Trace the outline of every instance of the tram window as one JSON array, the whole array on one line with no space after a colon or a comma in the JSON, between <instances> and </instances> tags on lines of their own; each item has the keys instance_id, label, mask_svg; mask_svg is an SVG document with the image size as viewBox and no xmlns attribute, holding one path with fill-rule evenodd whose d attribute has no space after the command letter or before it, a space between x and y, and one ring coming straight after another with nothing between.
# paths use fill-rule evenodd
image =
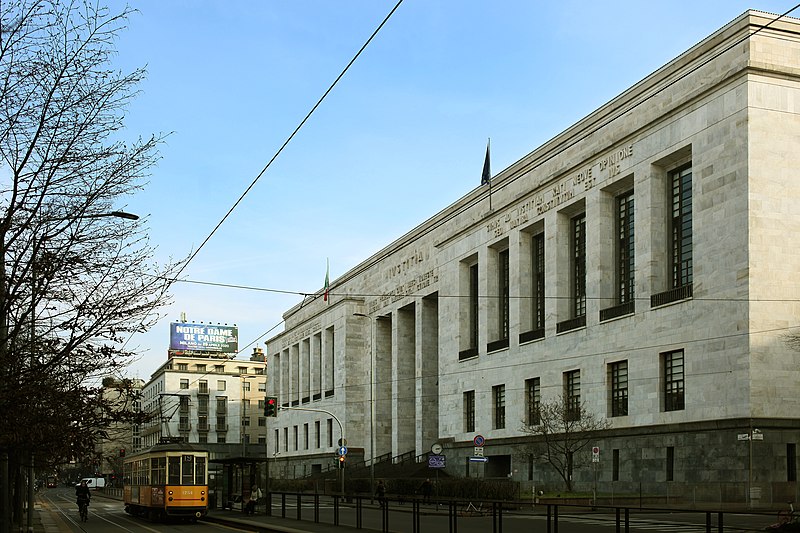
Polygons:
<instances>
[{"instance_id":1,"label":"tram window","mask_svg":"<svg viewBox=\"0 0 800 533\"><path fill-rule=\"evenodd\" d=\"M205 485L206 466L206 462L205 457L199 456L195 458L195 485Z\"/></svg>"},{"instance_id":2,"label":"tram window","mask_svg":"<svg viewBox=\"0 0 800 533\"><path fill-rule=\"evenodd\" d=\"M182 472L181 485L192 485L194 482L194 461L195 457L192 455L182 455Z\"/></svg>"},{"instance_id":3,"label":"tram window","mask_svg":"<svg viewBox=\"0 0 800 533\"><path fill-rule=\"evenodd\" d=\"M166 481L166 457L155 457L151 459L151 477L150 484L157 485L164 485Z\"/></svg>"},{"instance_id":4,"label":"tram window","mask_svg":"<svg viewBox=\"0 0 800 533\"><path fill-rule=\"evenodd\" d=\"M168 484L172 485L176 485L180 484L180 480L181 478L180 473L181 461L179 456L169 456L168 459Z\"/></svg>"}]
</instances>

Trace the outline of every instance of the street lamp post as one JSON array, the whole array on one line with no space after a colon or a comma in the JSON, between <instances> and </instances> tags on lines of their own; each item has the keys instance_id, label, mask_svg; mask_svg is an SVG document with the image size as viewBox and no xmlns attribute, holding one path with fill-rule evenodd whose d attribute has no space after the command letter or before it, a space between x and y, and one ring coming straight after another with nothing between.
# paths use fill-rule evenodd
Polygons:
<instances>
[{"instance_id":1,"label":"street lamp post","mask_svg":"<svg viewBox=\"0 0 800 533\"><path fill-rule=\"evenodd\" d=\"M36 265L37 237L34 232L32 239L31 258L31 330L30 334L31 338L30 363L33 371L35 360L35 338L36 316ZM34 532L33 524L34 502L34 454L31 449L28 470L27 519L27 531L30 533ZM140 216L122 211L113 211L108 213L88 214L71 218L56 219L51 222L66 222L70 223L76 220L92 218L101 218L112 217L121 218L129 220L138 220ZM46 235L38 239L39 243L46 240L50 237ZM8 480L2 480L5 485Z\"/></svg>"}]
</instances>

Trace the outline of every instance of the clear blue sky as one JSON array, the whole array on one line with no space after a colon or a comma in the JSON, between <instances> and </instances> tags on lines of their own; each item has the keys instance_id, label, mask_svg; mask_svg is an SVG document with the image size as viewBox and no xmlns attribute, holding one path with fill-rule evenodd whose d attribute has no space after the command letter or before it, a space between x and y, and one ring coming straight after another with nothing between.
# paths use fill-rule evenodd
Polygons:
<instances>
[{"instance_id":1,"label":"clear blue sky","mask_svg":"<svg viewBox=\"0 0 800 533\"><path fill-rule=\"evenodd\" d=\"M494 175L750 8L780 14L795 6L795 0L556 1L406 0L274 164L184 272L185 279L309 293L322 289L328 257L332 280L478 186L487 140L490 136ZM126 70L145 65L149 74L125 121L130 138L171 131L146 190L119 207L147 217L159 258L186 256L202 242L396 3L392 0L307 0L279 1L144 0L131 3L138 9L118 41L117 67ZM276 326L262 341L281 330L282 313L301 299L295 295L176 283L166 316L150 333L134 336L128 346L142 351L129 374L146 379L166 358L170 325L184 311L189 321L238 324L242 348ZM109 5L115 12L125 4L114 0Z\"/></svg>"}]
</instances>

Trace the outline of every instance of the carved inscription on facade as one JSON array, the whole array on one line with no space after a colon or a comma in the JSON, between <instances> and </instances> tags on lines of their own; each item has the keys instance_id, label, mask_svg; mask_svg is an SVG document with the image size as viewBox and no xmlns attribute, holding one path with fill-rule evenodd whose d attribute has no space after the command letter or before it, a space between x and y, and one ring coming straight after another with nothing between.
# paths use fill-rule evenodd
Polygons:
<instances>
[{"instance_id":1,"label":"carved inscription on facade","mask_svg":"<svg viewBox=\"0 0 800 533\"><path fill-rule=\"evenodd\" d=\"M494 238L498 237L515 228L530 221L533 217L541 215L578 197L596 186L598 179L613 177L621 173L623 166L623 161L633 156L633 144L617 149L596 161L582 168L568 176L549 188L537 193L530 198L513 207L504 214L489 221L486 225L487 232Z\"/></svg>"},{"instance_id":2,"label":"carved inscription on facade","mask_svg":"<svg viewBox=\"0 0 800 533\"><path fill-rule=\"evenodd\" d=\"M321 330L321 326L320 322L314 322L307 324L300 328L295 329L281 337L281 350L285 349L301 340L309 337L315 333Z\"/></svg>"},{"instance_id":3,"label":"carved inscription on facade","mask_svg":"<svg viewBox=\"0 0 800 533\"><path fill-rule=\"evenodd\" d=\"M374 299L368 303L368 312L373 313L390 304L398 301L405 297L417 294L428 289L433 285L437 284L439 280L438 267L432 269L424 272L397 285L387 293L380 296Z\"/></svg>"},{"instance_id":4,"label":"carved inscription on facade","mask_svg":"<svg viewBox=\"0 0 800 533\"><path fill-rule=\"evenodd\" d=\"M385 279L390 280L407 272L418 265L430 259L430 250L415 250L405 255L397 262L388 267L385 273Z\"/></svg>"}]
</instances>

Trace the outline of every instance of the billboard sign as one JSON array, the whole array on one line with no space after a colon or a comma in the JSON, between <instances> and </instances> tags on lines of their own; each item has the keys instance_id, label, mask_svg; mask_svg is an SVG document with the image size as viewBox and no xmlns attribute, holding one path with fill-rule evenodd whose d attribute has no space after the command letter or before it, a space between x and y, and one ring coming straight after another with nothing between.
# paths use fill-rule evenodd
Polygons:
<instances>
[{"instance_id":1,"label":"billboard sign","mask_svg":"<svg viewBox=\"0 0 800 533\"><path fill-rule=\"evenodd\" d=\"M202 351L206 352L233 353L238 352L238 328L234 326L190 323L170 323L170 350Z\"/></svg>"}]
</instances>

